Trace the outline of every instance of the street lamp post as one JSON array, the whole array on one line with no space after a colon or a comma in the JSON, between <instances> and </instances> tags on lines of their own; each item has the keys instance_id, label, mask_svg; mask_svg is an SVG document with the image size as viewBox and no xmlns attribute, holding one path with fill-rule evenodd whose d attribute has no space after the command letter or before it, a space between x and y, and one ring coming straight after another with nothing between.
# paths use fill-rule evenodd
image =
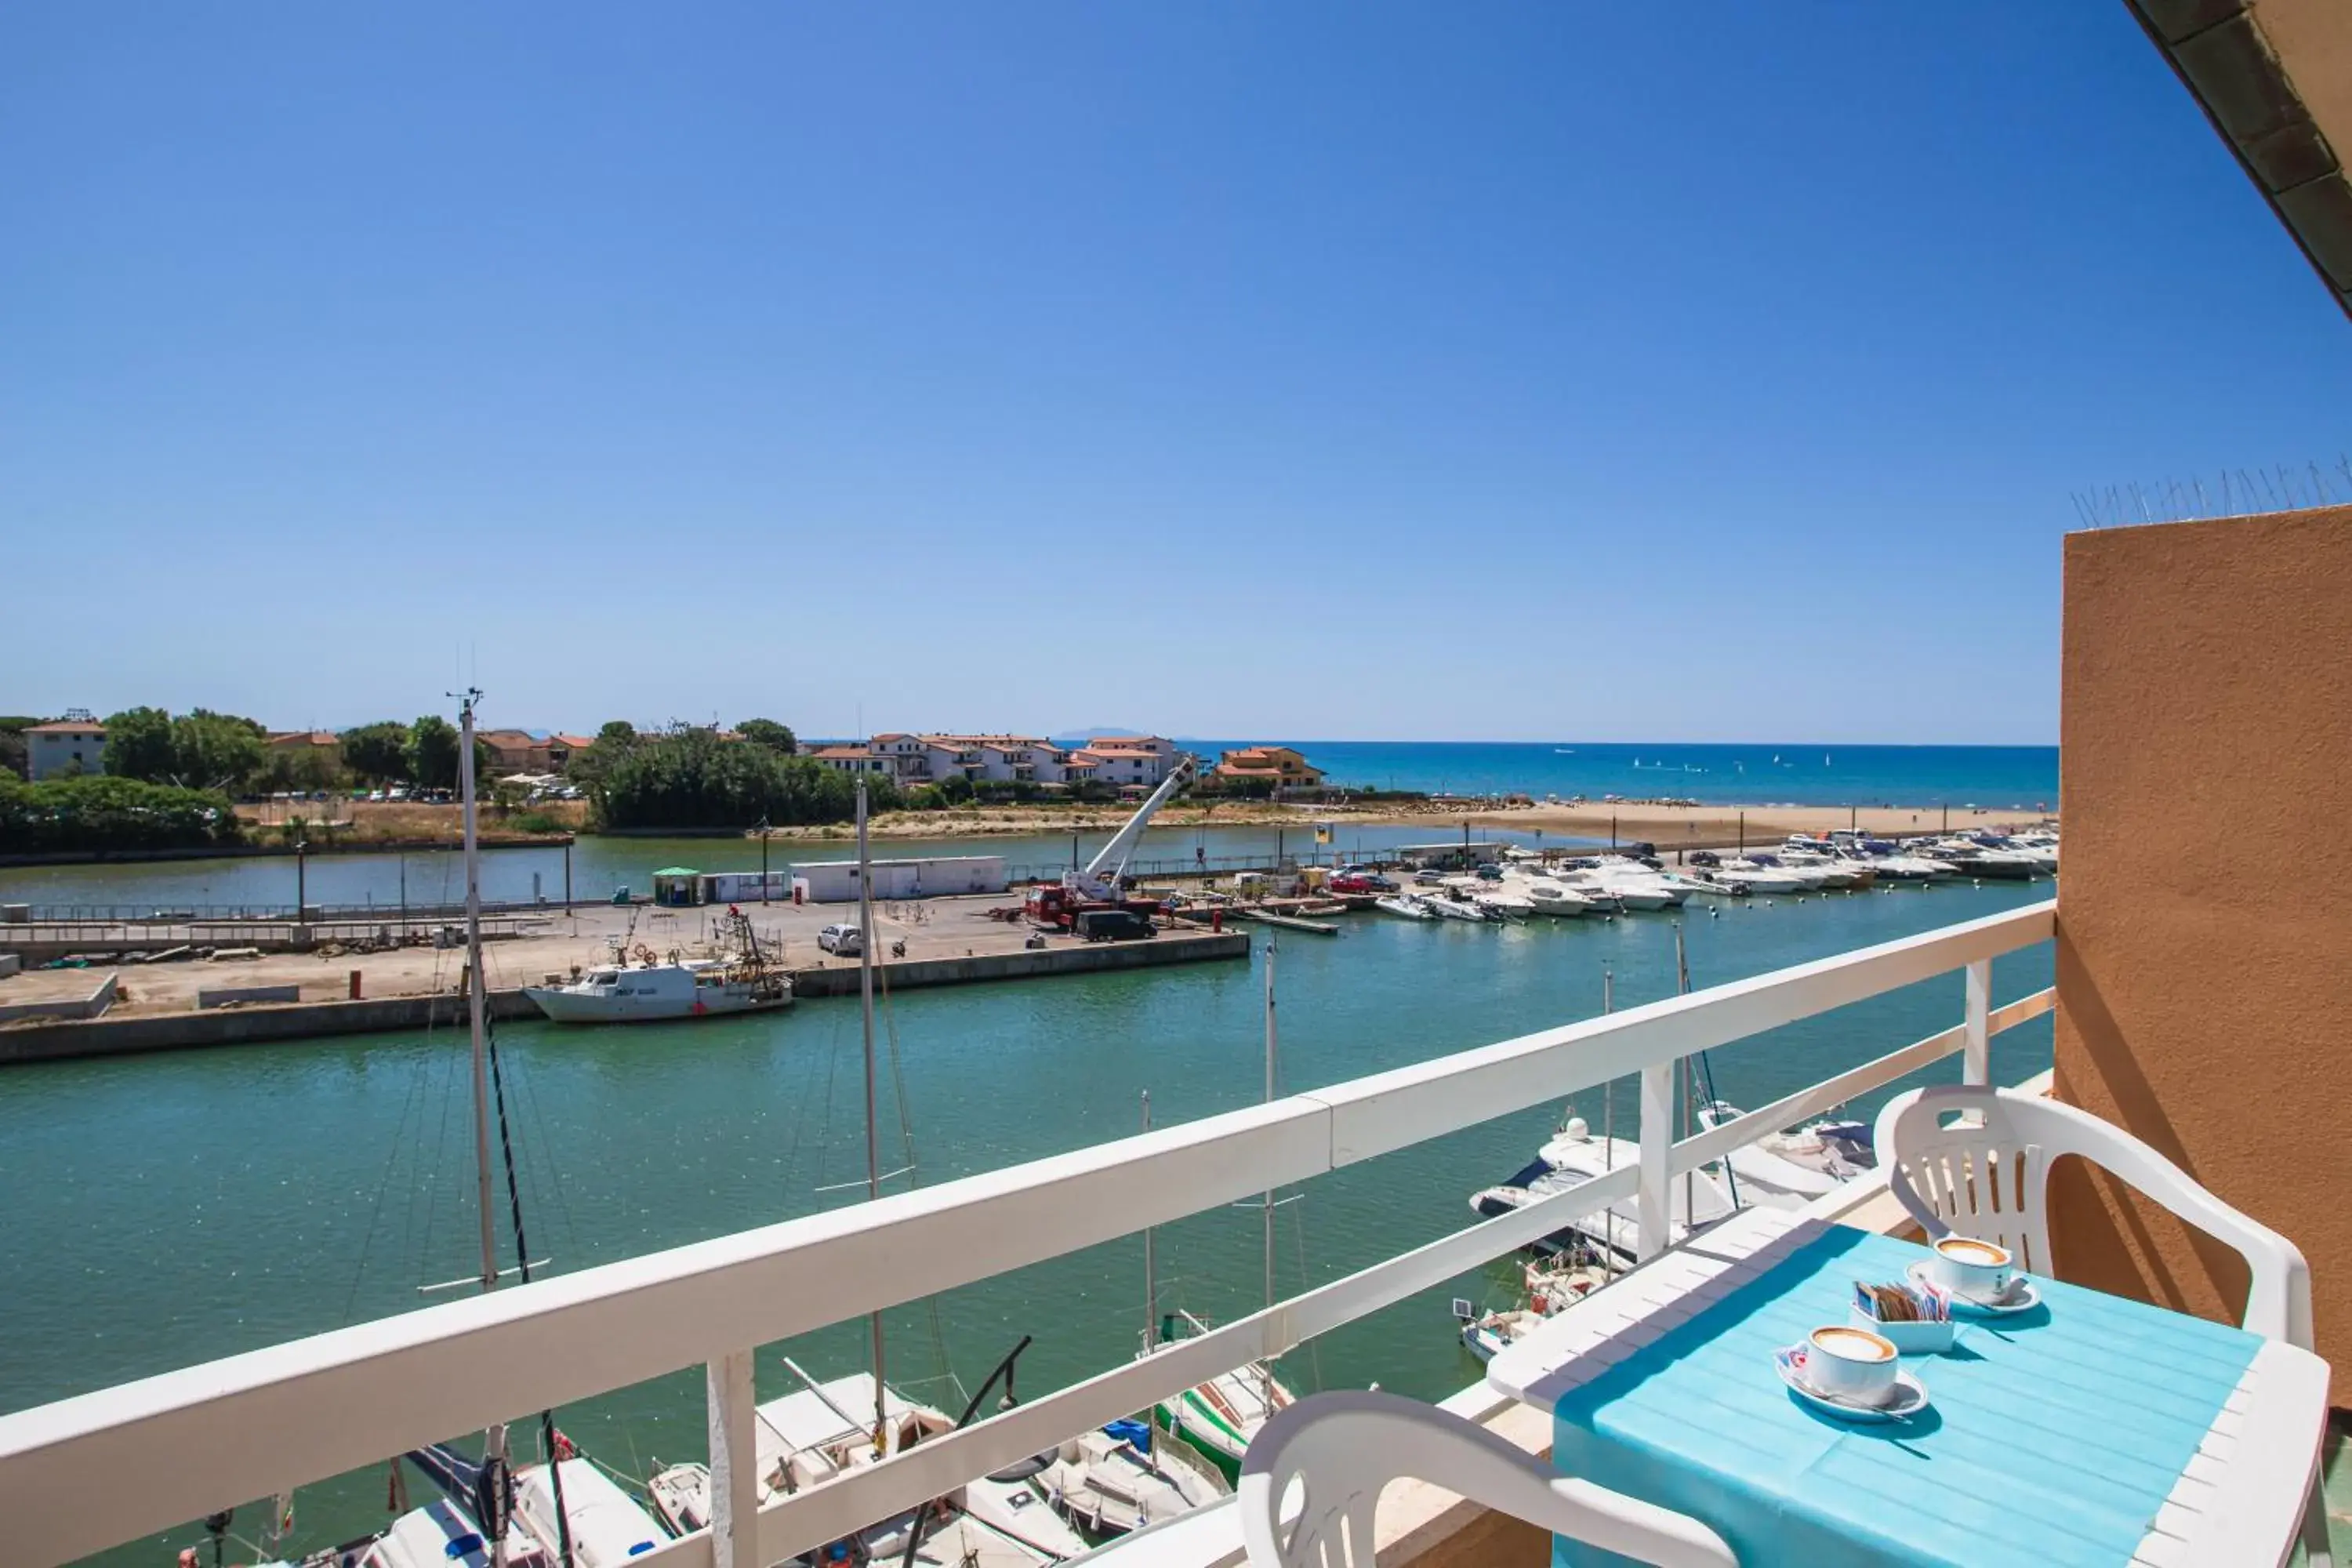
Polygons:
<instances>
[{"instance_id":1,"label":"street lamp post","mask_svg":"<svg viewBox=\"0 0 2352 1568\"><path fill-rule=\"evenodd\" d=\"M771 902L769 878L769 840L771 826L768 816L764 813L758 826L761 837L761 901L763 905Z\"/></svg>"}]
</instances>

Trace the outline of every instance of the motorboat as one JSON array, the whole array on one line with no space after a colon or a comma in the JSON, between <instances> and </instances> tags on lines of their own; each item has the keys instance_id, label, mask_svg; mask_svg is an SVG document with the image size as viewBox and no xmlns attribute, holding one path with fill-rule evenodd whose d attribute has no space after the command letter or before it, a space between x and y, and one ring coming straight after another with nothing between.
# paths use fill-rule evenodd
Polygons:
<instances>
[{"instance_id":1,"label":"motorboat","mask_svg":"<svg viewBox=\"0 0 2352 1568\"><path fill-rule=\"evenodd\" d=\"M731 949L725 956L690 959L673 954L667 963L640 945L632 963L622 939L615 939L614 961L582 972L575 968L571 978L550 974L545 984L523 987L525 995L549 1018L559 1023L600 1024L675 1019L782 1008L793 1005L791 979L780 967L772 967L746 915L732 908L720 922L722 938Z\"/></svg>"},{"instance_id":2,"label":"motorboat","mask_svg":"<svg viewBox=\"0 0 2352 1568\"><path fill-rule=\"evenodd\" d=\"M1165 1522L1230 1492L1222 1476L1181 1443L1156 1442L1153 1426L1140 1420L1123 1421L1066 1439L1028 1483L1069 1522L1097 1536L1114 1536Z\"/></svg>"},{"instance_id":3,"label":"motorboat","mask_svg":"<svg viewBox=\"0 0 2352 1568\"><path fill-rule=\"evenodd\" d=\"M882 1390L882 1426L877 1439L875 1380L863 1371L818 1384L788 1359L785 1364L804 1384L799 1392L754 1406L754 1445L760 1501L799 1493L953 1430L955 1423L942 1411L909 1401L886 1384ZM869 1525L858 1534L872 1561L895 1560L905 1554L909 1531L920 1525L923 1533L914 1560L943 1565L968 1563L985 1568L1034 1568L1080 1554L1086 1543L1029 1485L1026 1475L975 1478L921 1509ZM656 1511L672 1531L683 1536L710 1523L710 1476L699 1462L663 1467L657 1462L646 1488Z\"/></svg>"},{"instance_id":4,"label":"motorboat","mask_svg":"<svg viewBox=\"0 0 2352 1568\"><path fill-rule=\"evenodd\" d=\"M1477 922L1495 921L1502 918L1465 897L1444 889L1422 897L1422 905L1442 918Z\"/></svg>"},{"instance_id":5,"label":"motorboat","mask_svg":"<svg viewBox=\"0 0 2352 1568\"><path fill-rule=\"evenodd\" d=\"M1775 1132L1733 1150L1728 1156L1729 1184L1741 1204L1795 1209L1874 1169L1875 1156L1870 1128L1863 1123L1824 1121ZM1745 1112L1719 1100L1702 1107L1697 1113L1702 1125L1709 1130L1738 1119Z\"/></svg>"},{"instance_id":6,"label":"motorboat","mask_svg":"<svg viewBox=\"0 0 2352 1568\"><path fill-rule=\"evenodd\" d=\"M1808 880L1785 868L1766 864L1753 858L1742 857L1722 862L1719 871L1724 879L1743 882L1752 894L1773 895L1797 895L1811 889Z\"/></svg>"},{"instance_id":7,"label":"motorboat","mask_svg":"<svg viewBox=\"0 0 2352 1568\"><path fill-rule=\"evenodd\" d=\"M1461 1341L1481 1363L1489 1363L1500 1352L1543 1323L1545 1316L1528 1308L1491 1310L1461 1320Z\"/></svg>"},{"instance_id":8,"label":"motorboat","mask_svg":"<svg viewBox=\"0 0 2352 1568\"><path fill-rule=\"evenodd\" d=\"M1375 908L1401 918L1417 921L1432 921L1443 918L1434 910L1427 907L1423 900L1417 896L1409 894L1398 894L1375 900Z\"/></svg>"},{"instance_id":9,"label":"motorboat","mask_svg":"<svg viewBox=\"0 0 2352 1568\"><path fill-rule=\"evenodd\" d=\"M1541 1148L1536 1160L1504 1183L1480 1190L1470 1198L1470 1207L1484 1217L1498 1217L1535 1200L1565 1192L1622 1166L1639 1163L1639 1145L1632 1141L1593 1135L1584 1120L1571 1115ZM1580 1250L1632 1266L1641 1252L1638 1207L1631 1197L1573 1220L1539 1244L1547 1250ZM1695 1171L1671 1184L1669 1246L1730 1215L1735 1205L1711 1175Z\"/></svg>"},{"instance_id":10,"label":"motorboat","mask_svg":"<svg viewBox=\"0 0 2352 1568\"><path fill-rule=\"evenodd\" d=\"M1599 907L1596 900L1577 890L1554 881L1538 879L1525 883L1525 897L1534 913L1560 917L1574 917L1598 912Z\"/></svg>"},{"instance_id":11,"label":"motorboat","mask_svg":"<svg viewBox=\"0 0 2352 1568\"><path fill-rule=\"evenodd\" d=\"M1748 896L1749 889L1745 883L1728 879L1706 872L1695 874L1670 872L1661 874L1661 879L1688 897L1694 896L1721 899L1734 899Z\"/></svg>"}]
</instances>

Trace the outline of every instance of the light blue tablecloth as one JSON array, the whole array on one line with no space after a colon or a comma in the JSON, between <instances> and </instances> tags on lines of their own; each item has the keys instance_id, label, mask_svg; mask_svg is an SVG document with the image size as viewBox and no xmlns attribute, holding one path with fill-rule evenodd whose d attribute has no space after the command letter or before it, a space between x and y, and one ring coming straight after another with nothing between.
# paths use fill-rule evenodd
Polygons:
<instances>
[{"instance_id":1,"label":"light blue tablecloth","mask_svg":"<svg viewBox=\"0 0 2352 1568\"><path fill-rule=\"evenodd\" d=\"M1821 1325L1847 1321L1853 1280L1898 1280L1923 1247L1834 1226L1704 1311L1561 1399L1556 1408L1554 1458L1559 1469L1705 1520L1728 1540L1745 1568L1875 1568L1879 1565L2126 1564L2262 1342L2247 1332L2088 1290L2038 1279L2043 1304L2033 1311L1965 1326L1951 1353L1905 1358L1929 1390L1933 1408L1908 1423L1850 1426L1799 1405L1776 1374L1771 1353ZM1620 1556L1561 1541L1554 1548L1558 1568L1623 1563Z\"/></svg>"}]
</instances>

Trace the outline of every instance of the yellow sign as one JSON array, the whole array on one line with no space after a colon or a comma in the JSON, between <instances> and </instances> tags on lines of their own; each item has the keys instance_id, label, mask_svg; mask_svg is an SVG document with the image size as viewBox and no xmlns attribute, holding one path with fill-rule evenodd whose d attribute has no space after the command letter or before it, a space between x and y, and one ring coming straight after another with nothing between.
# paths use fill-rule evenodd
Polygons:
<instances>
[{"instance_id":1,"label":"yellow sign","mask_svg":"<svg viewBox=\"0 0 2352 1568\"><path fill-rule=\"evenodd\" d=\"M1315 842L1318 845L1328 845L1333 843L1333 828L1330 823L1318 823L1315 827Z\"/></svg>"}]
</instances>

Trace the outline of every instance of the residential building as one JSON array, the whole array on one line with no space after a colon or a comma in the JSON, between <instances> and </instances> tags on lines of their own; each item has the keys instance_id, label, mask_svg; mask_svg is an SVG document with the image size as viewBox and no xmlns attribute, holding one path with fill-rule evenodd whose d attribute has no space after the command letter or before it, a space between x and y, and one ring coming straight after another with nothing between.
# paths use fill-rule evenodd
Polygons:
<instances>
[{"instance_id":1,"label":"residential building","mask_svg":"<svg viewBox=\"0 0 2352 1568\"><path fill-rule=\"evenodd\" d=\"M1083 754L1095 758L1099 767L1095 776L1108 784L1155 787L1163 781L1180 754L1172 741L1158 736L1100 736L1088 739L1082 748Z\"/></svg>"},{"instance_id":2,"label":"residential building","mask_svg":"<svg viewBox=\"0 0 2352 1568\"><path fill-rule=\"evenodd\" d=\"M271 732L266 740L272 757L316 756L321 758L329 770L339 769L341 764L341 739L331 731L313 730L305 731Z\"/></svg>"},{"instance_id":3,"label":"residential building","mask_svg":"<svg viewBox=\"0 0 2352 1568\"><path fill-rule=\"evenodd\" d=\"M887 758L875 754L868 747L852 744L830 744L811 748L803 753L827 768L839 772L888 773L893 772L892 763Z\"/></svg>"},{"instance_id":4,"label":"residential building","mask_svg":"<svg viewBox=\"0 0 2352 1568\"><path fill-rule=\"evenodd\" d=\"M1118 785L1154 786L1164 778L1177 753L1172 742L1159 737L1108 737L1075 746L1063 746L1043 737L1005 734L883 732L864 745L804 746L803 752L847 768L853 754L878 758L901 784L932 784L959 773L973 782L1074 784L1097 780Z\"/></svg>"},{"instance_id":5,"label":"residential building","mask_svg":"<svg viewBox=\"0 0 2352 1568\"><path fill-rule=\"evenodd\" d=\"M554 771L549 744L523 731L513 729L497 729L478 731L478 738L490 752L489 768L494 773L542 773Z\"/></svg>"},{"instance_id":6,"label":"residential building","mask_svg":"<svg viewBox=\"0 0 2352 1568\"><path fill-rule=\"evenodd\" d=\"M34 782L62 776L104 773L103 751L107 730L83 710L74 710L62 720L27 727L24 731L27 752L27 777Z\"/></svg>"},{"instance_id":7,"label":"residential building","mask_svg":"<svg viewBox=\"0 0 2352 1568\"><path fill-rule=\"evenodd\" d=\"M546 745L550 770L558 773L565 772L572 760L591 748L595 742L593 737L562 733L549 736Z\"/></svg>"},{"instance_id":8,"label":"residential building","mask_svg":"<svg viewBox=\"0 0 2352 1568\"><path fill-rule=\"evenodd\" d=\"M1320 787L1325 776L1322 771L1313 767L1298 751L1282 746L1257 746L1224 751L1213 774L1222 781L1238 784L1266 782L1282 788Z\"/></svg>"}]
</instances>

